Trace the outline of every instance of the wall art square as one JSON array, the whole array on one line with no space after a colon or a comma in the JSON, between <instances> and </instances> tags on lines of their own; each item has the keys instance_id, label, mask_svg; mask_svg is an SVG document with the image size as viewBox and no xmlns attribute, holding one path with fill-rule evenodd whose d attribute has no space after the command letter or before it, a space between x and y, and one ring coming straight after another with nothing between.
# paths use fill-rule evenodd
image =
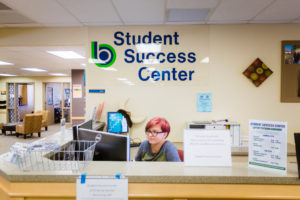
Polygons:
<instances>
[{"instance_id":1,"label":"wall art square","mask_svg":"<svg viewBox=\"0 0 300 200\"><path fill-rule=\"evenodd\" d=\"M270 68L268 68L258 57L243 73L256 87L260 86L273 72Z\"/></svg>"}]
</instances>

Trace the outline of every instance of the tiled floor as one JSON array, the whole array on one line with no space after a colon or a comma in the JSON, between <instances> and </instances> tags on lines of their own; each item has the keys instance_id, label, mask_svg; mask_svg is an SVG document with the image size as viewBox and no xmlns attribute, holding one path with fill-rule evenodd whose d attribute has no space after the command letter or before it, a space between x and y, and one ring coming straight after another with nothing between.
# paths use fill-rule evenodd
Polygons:
<instances>
[{"instance_id":1,"label":"tiled floor","mask_svg":"<svg viewBox=\"0 0 300 200\"><path fill-rule=\"evenodd\" d=\"M11 146L16 142L29 143L34 141L35 140L40 139L37 133L34 133L32 137L28 136L25 140L21 135L18 137L15 136L15 134L13 135L10 134L10 132L6 132L6 136L2 134L0 134L0 154L2 154L9 151ZM45 131L44 127L43 129L42 127L41 138L48 136L57 132L60 131L60 124L56 124L48 126L48 131ZM2 133L1 130L0 133Z\"/></svg>"}]
</instances>

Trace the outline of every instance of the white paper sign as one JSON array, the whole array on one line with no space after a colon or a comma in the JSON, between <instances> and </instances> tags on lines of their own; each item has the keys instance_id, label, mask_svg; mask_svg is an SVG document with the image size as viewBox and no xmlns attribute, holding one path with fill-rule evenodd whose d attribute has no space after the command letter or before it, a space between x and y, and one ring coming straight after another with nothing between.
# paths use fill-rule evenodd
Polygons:
<instances>
[{"instance_id":1,"label":"white paper sign","mask_svg":"<svg viewBox=\"0 0 300 200\"><path fill-rule=\"evenodd\" d=\"M248 155L249 163L248 161L249 167L262 168L264 169L286 173L287 167L287 123L285 122L264 121L254 120L249 120L249 157Z\"/></svg>"},{"instance_id":2,"label":"white paper sign","mask_svg":"<svg viewBox=\"0 0 300 200\"><path fill-rule=\"evenodd\" d=\"M82 98L82 86L79 84L73 84L73 98Z\"/></svg>"},{"instance_id":3,"label":"white paper sign","mask_svg":"<svg viewBox=\"0 0 300 200\"><path fill-rule=\"evenodd\" d=\"M232 166L231 157L231 145L230 130L217 130L185 129L184 132L184 165L187 166Z\"/></svg>"},{"instance_id":4,"label":"white paper sign","mask_svg":"<svg viewBox=\"0 0 300 200\"><path fill-rule=\"evenodd\" d=\"M94 176L87 176L84 183L81 183L81 179L79 178L77 179L76 186L76 200L128 200L128 179L122 178L123 179L110 178L106 178Z\"/></svg>"}]
</instances>

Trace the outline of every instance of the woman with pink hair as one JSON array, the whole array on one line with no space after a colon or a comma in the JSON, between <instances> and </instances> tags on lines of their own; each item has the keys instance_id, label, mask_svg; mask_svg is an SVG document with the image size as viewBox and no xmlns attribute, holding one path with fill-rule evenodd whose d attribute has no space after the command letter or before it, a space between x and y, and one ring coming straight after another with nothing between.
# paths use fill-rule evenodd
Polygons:
<instances>
[{"instance_id":1,"label":"woman with pink hair","mask_svg":"<svg viewBox=\"0 0 300 200\"><path fill-rule=\"evenodd\" d=\"M181 161L178 154L177 149L174 144L169 141L166 140L169 134L170 130L170 126L167 120L163 118L157 117L152 119L147 123L147 124L145 128L145 133L147 138L140 146L137 154L135 158L136 161L172 161L179 162Z\"/></svg>"}]
</instances>

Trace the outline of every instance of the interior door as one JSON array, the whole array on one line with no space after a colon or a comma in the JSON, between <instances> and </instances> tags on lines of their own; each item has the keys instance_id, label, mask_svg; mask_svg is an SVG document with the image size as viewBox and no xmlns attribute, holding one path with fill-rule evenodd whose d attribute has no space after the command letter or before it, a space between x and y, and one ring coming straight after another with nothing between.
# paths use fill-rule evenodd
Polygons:
<instances>
[{"instance_id":1,"label":"interior door","mask_svg":"<svg viewBox=\"0 0 300 200\"><path fill-rule=\"evenodd\" d=\"M53 94L53 87L49 84L45 84L45 110L49 110L49 124L54 124L54 111Z\"/></svg>"}]
</instances>

